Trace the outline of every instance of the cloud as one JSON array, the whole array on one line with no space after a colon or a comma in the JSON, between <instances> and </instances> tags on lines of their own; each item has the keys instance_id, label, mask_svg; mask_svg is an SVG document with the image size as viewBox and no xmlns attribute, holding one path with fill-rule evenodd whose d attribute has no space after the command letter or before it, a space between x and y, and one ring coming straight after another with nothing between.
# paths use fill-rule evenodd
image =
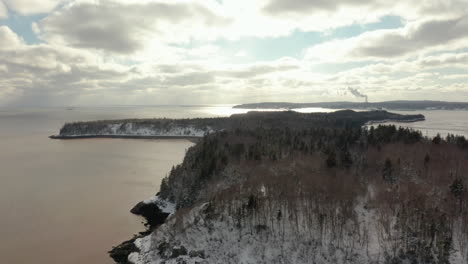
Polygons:
<instances>
[{"instance_id":1,"label":"cloud","mask_svg":"<svg viewBox=\"0 0 468 264\"><path fill-rule=\"evenodd\" d=\"M355 16L355 21L360 21L367 20L368 17L375 17L375 13L379 16L396 14L405 18L423 17L434 16L438 17L443 16L445 17L453 15L459 16L465 12L466 4L466 0L447 0L443 1L435 0L426 0L417 2L407 1L364 0L318 0L314 1L304 0L291 0L287 1L279 0L268 0L264 3L262 11L272 16L293 16L297 17L306 16L312 16L321 13L326 13L330 15L337 13L345 14L343 11L349 12L361 10L360 16Z\"/></svg>"},{"instance_id":2,"label":"cloud","mask_svg":"<svg viewBox=\"0 0 468 264\"><path fill-rule=\"evenodd\" d=\"M228 102L232 102L234 96L226 96L230 91L247 88L252 92L277 86L276 78L280 75L299 69L298 61L288 58L271 62L240 65L210 65L203 62L174 62L167 64L147 63L132 65L123 65L103 56L97 52L48 44L28 45L22 43L18 36L7 27L0 27L0 43L10 43L7 49L0 48L0 71L2 75L0 82L0 103L4 104L25 105L62 105L95 103L102 104L129 103L133 104L144 103L179 103L185 100L200 103L204 100L208 102L216 97L222 96Z\"/></svg>"},{"instance_id":3,"label":"cloud","mask_svg":"<svg viewBox=\"0 0 468 264\"><path fill-rule=\"evenodd\" d=\"M329 41L312 47L306 51L308 59L317 59L325 61L377 60L398 58L413 55L435 49L440 47L447 48L454 44L466 46L464 40L468 39L468 15L454 19L444 20L435 20L421 21L409 23L404 28L385 30L377 30L364 33L358 36L347 39Z\"/></svg>"},{"instance_id":4,"label":"cloud","mask_svg":"<svg viewBox=\"0 0 468 264\"><path fill-rule=\"evenodd\" d=\"M283 73L288 71L300 69L299 65L289 64L268 65L264 64L257 64L259 65L246 66L248 67L243 66L241 69L237 68L231 68L227 70L215 72L219 76L241 79L245 79L252 78L272 73Z\"/></svg>"},{"instance_id":5,"label":"cloud","mask_svg":"<svg viewBox=\"0 0 468 264\"><path fill-rule=\"evenodd\" d=\"M209 85L213 88L225 83L238 83L246 80L253 79L264 76L273 75L299 69L299 65L294 65L292 59L283 59L275 62L238 65L236 67L221 65L214 65L211 67L207 65L189 64L170 65L166 64L149 66L143 67L147 69L134 69L139 74L130 81L132 86L136 87L145 88L197 87L201 85ZM148 67L154 69L153 71L148 71Z\"/></svg>"},{"instance_id":6,"label":"cloud","mask_svg":"<svg viewBox=\"0 0 468 264\"><path fill-rule=\"evenodd\" d=\"M101 88L99 82L103 81L126 80L128 73L128 69L117 64L105 63L93 53L83 50L45 44L29 45L24 44L19 37L6 26L0 26L0 70L2 74L0 81L0 91L6 91L0 93L0 101L21 104L49 104L47 103L73 101L88 89Z\"/></svg>"},{"instance_id":7,"label":"cloud","mask_svg":"<svg viewBox=\"0 0 468 264\"><path fill-rule=\"evenodd\" d=\"M359 92L375 100L398 99L419 95L426 99L439 98L438 90L457 91L458 95L468 99L465 73L468 65L467 44L468 30L466 0L385 1L381 0L367 1L348 0L312 1L246 0L226 1L204 0L95 0L45 1L41 4L29 5L29 12L23 1L11 1L9 8L23 9L23 13L44 12L32 10L53 10L45 18L33 24L33 30L43 42L39 44L29 45L7 26L0 27L0 104L31 105L112 104L239 103L245 101L283 100L303 102L309 101L356 100L349 92L339 92L348 87L359 87ZM293 52L302 57L255 62L255 41L265 37L289 36L296 31L320 31L322 39L328 39L336 33L332 30L345 25L358 25L377 21L387 15L400 16L402 28L373 30L350 38L327 41L311 47L304 52L298 49ZM265 38L262 42L272 41L274 48L285 39Z\"/></svg>"},{"instance_id":8,"label":"cloud","mask_svg":"<svg viewBox=\"0 0 468 264\"><path fill-rule=\"evenodd\" d=\"M387 15L398 15L405 19L414 20L422 17L444 19L459 15L464 6L459 3L467 0L451 0L445 1L427 0L416 4L398 1L321 0L317 1L297 0L286 1L274 0L265 0L253 1L247 0L225 1L221 2L212 0L157 0L153 1L105 0L96 1L86 0L76 0L51 14L34 26L42 39L48 42L83 48L93 48L123 54L128 54L163 43L188 43L192 40L209 41L221 38L235 40L245 37L274 37L287 36L296 30L305 31L325 31L348 25L375 22Z\"/></svg>"},{"instance_id":9,"label":"cloud","mask_svg":"<svg viewBox=\"0 0 468 264\"><path fill-rule=\"evenodd\" d=\"M68 0L3 0L10 10L12 10L22 15L32 15L36 14L47 13L51 11L60 4ZM0 11L1 9L1 2L0 4Z\"/></svg>"},{"instance_id":10,"label":"cloud","mask_svg":"<svg viewBox=\"0 0 468 264\"><path fill-rule=\"evenodd\" d=\"M6 7L2 1L0 0L0 19L4 19L8 17L8 12Z\"/></svg>"},{"instance_id":11,"label":"cloud","mask_svg":"<svg viewBox=\"0 0 468 264\"><path fill-rule=\"evenodd\" d=\"M403 22L407 21L434 20L447 20L467 15L467 10L468 2L465 0L450 0L442 1L438 0L410 1L361 0L318 0L314 1L304 0L263 0L259 12L259 16L263 15L269 18L270 23L274 23L278 31L289 33L295 30L306 31L315 31L322 32L331 31L340 27L355 25L363 25L378 22L384 17L389 16L397 16L401 18ZM285 24L289 25L289 29L284 29Z\"/></svg>"},{"instance_id":12,"label":"cloud","mask_svg":"<svg viewBox=\"0 0 468 264\"><path fill-rule=\"evenodd\" d=\"M436 55L426 56L412 60L405 60L389 61L385 63L380 62L378 63L370 64L360 67L355 67L349 70L341 71L336 75L341 77L350 76L372 76L374 77L391 76L398 74L414 74L430 70L433 71L443 72L447 69L452 69L458 68L465 71L468 67L468 53L464 52L453 52L451 53L444 53Z\"/></svg>"},{"instance_id":13,"label":"cloud","mask_svg":"<svg viewBox=\"0 0 468 264\"><path fill-rule=\"evenodd\" d=\"M23 45L23 42L9 27L5 26L0 26L0 50L4 50L13 49L19 46Z\"/></svg>"},{"instance_id":14,"label":"cloud","mask_svg":"<svg viewBox=\"0 0 468 264\"><path fill-rule=\"evenodd\" d=\"M271 0L265 5L263 9L264 11L273 15L284 14L292 14L290 13L302 14L311 13L319 11L334 11L338 10L341 6L361 6L372 5L372 1L352 0L345 1L341 0L319 0L315 1L303 0L291 0L287 1L279 0Z\"/></svg>"},{"instance_id":15,"label":"cloud","mask_svg":"<svg viewBox=\"0 0 468 264\"><path fill-rule=\"evenodd\" d=\"M134 1L103 0L98 2L78 1L60 10L55 12L38 23L35 27L41 38L50 43L54 43L82 48L90 48L124 54L130 54L152 45L155 41L164 43L185 42L193 38L210 37L211 34L215 34L219 27L226 24L229 20L217 15L213 7L198 1L173 1L169 2L155 1L138 2Z\"/></svg>"},{"instance_id":16,"label":"cloud","mask_svg":"<svg viewBox=\"0 0 468 264\"><path fill-rule=\"evenodd\" d=\"M446 53L435 56L428 56L420 59L416 62L422 67L435 67L458 66L463 66L468 67L468 53Z\"/></svg>"}]
</instances>

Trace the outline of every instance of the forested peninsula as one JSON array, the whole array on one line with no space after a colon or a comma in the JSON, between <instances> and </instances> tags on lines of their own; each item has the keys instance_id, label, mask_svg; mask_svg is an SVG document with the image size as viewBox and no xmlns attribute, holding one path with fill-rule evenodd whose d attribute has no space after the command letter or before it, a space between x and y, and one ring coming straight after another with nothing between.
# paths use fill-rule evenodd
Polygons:
<instances>
[{"instance_id":1,"label":"forested peninsula","mask_svg":"<svg viewBox=\"0 0 468 264\"><path fill-rule=\"evenodd\" d=\"M274 112L267 113L263 112L250 112L246 114L237 114L229 117L211 118L176 119L158 118L160 119L142 119L108 120L67 123L60 130L59 134L51 136L51 138L58 139L67 139L97 137L164 138L187 138L202 137L207 134L219 131L228 130L234 130L238 128L249 129L263 128L265 129L281 127L289 127L293 129L305 129L317 126L327 127L344 126L361 126L367 123L376 122L392 121L403 122L411 122L424 120L424 116L419 114L411 115L403 115L382 111L357 112L350 110L344 110L331 113L300 113L292 111Z\"/></svg>"},{"instance_id":2,"label":"forested peninsula","mask_svg":"<svg viewBox=\"0 0 468 264\"><path fill-rule=\"evenodd\" d=\"M177 120L163 120L168 128L186 125L207 131L187 153L182 163L174 167L164 179L156 196L137 204L131 211L147 219L147 230L111 250L110 255L118 263L250 263L391 264L403 263L426 264L466 264L468 260L468 142L463 136L425 138L419 131L383 125L362 126L371 122L424 120L422 115L398 115L383 111L357 112L346 110L327 114L323 113L303 114L289 111L268 113L256 112L224 118ZM60 134L80 135L76 131L98 132L88 123L66 124ZM121 121L98 121L96 127L107 129L108 125L126 123ZM162 119L141 121L131 120L132 124L144 123L153 125Z\"/></svg>"}]
</instances>

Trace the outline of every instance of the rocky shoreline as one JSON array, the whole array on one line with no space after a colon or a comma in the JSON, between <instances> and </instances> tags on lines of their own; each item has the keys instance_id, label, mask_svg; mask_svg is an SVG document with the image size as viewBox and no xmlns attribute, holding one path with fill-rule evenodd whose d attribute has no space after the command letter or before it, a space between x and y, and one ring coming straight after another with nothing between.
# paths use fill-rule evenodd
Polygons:
<instances>
[{"instance_id":1,"label":"rocky shoreline","mask_svg":"<svg viewBox=\"0 0 468 264\"><path fill-rule=\"evenodd\" d=\"M165 222L168 217L174 212L173 208L169 208L166 201L160 200L158 197L159 192L156 196L148 200L142 201L135 205L130 211L132 214L140 216L144 218L146 223L145 224L146 230L141 232L137 235L135 235L132 239L125 241L118 245L114 247L108 252L110 257L117 263L126 264L132 264L129 261L129 255L134 252L139 252L139 248L135 244L135 240L143 237L149 235L152 231Z\"/></svg>"},{"instance_id":2,"label":"rocky shoreline","mask_svg":"<svg viewBox=\"0 0 468 264\"><path fill-rule=\"evenodd\" d=\"M200 136L156 136L134 135L79 135L75 136L59 135L53 135L49 136L50 139L67 140L81 139L100 138L111 138L132 139L180 139L195 140L195 142L202 137Z\"/></svg>"}]
</instances>

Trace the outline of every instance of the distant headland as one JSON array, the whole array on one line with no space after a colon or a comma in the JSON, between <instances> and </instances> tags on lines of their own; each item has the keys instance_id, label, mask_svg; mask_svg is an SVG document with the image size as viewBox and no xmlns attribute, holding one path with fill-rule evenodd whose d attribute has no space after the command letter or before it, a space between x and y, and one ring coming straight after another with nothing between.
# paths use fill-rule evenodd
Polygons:
<instances>
[{"instance_id":1,"label":"distant headland","mask_svg":"<svg viewBox=\"0 0 468 264\"><path fill-rule=\"evenodd\" d=\"M142 119L108 120L68 123L61 128L59 134L50 136L53 139L110 138L141 138L146 139L155 138L174 139L172 138L185 139L192 139L201 138L205 135L220 131L229 130L233 131L237 129L255 129L260 128L267 129L284 127L288 127L298 129L307 129L319 125L323 127L329 127L353 125L361 126L366 124L375 123L382 123L391 121L396 122L415 122L425 120L425 116L420 114L408 115L402 115L384 111L368 111L358 112L350 110L342 110L331 113L300 113L292 111L264 112L258 112L252 111L245 114L236 114L229 117L211 118L177 119Z\"/></svg>"},{"instance_id":2,"label":"distant headland","mask_svg":"<svg viewBox=\"0 0 468 264\"><path fill-rule=\"evenodd\" d=\"M316 107L334 109L375 109L398 110L468 110L468 102L457 102L435 101L424 100L422 101L400 100L396 101L370 102L349 102L345 101L339 102L327 102L305 103L275 102L265 102L235 105L233 108L246 109L295 109Z\"/></svg>"}]
</instances>

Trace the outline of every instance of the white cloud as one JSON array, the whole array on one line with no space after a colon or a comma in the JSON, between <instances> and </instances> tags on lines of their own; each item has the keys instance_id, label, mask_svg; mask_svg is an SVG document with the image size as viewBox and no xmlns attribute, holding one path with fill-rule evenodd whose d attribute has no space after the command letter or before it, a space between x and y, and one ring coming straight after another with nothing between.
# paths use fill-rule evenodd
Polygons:
<instances>
[{"instance_id":1,"label":"white cloud","mask_svg":"<svg viewBox=\"0 0 468 264\"><path fill-rule=\"evenodd\" d=\"M3 0L8 7L10 9L22 15L31 15L36 14L47 13L51 11L60 4L68 0Z\"/></svg>"},{"instance_id":2,"label":"white cloud","mask_svg":"<svg viewBox=\"0 0 468 264\"><path fill-rule=\"evenodd\" d=\"M13 49L19 46L23 45L23 41L8 27L6 26L0 26L0 50L6 50Z\"/></svg>"}]
</instances>

